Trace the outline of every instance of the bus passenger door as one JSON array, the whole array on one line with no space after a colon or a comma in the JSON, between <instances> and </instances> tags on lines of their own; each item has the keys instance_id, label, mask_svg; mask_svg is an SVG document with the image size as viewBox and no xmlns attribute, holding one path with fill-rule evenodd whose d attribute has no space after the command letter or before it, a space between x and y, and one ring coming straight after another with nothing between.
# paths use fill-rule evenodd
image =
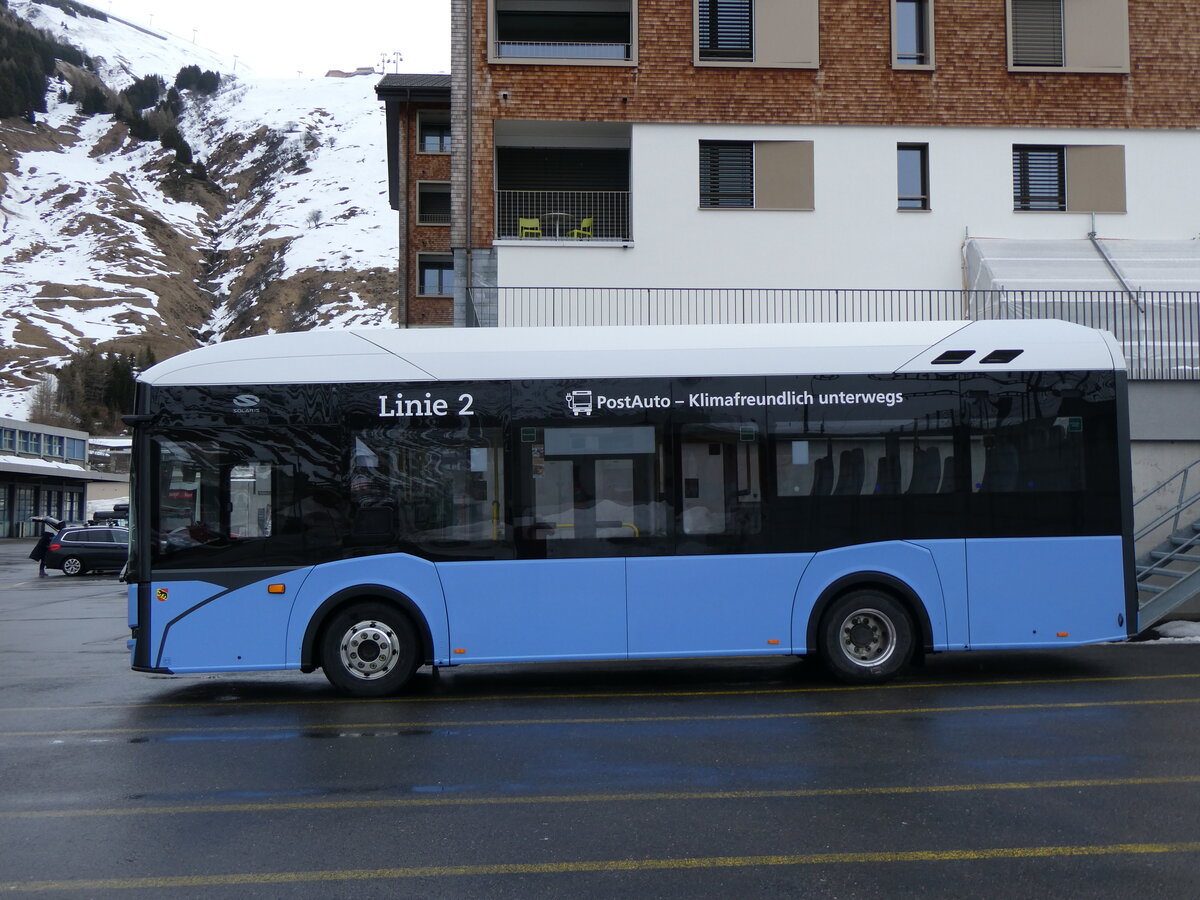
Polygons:
<instances>
[{"instance_id":1,"label":"bus passenger door","mask_svg":"<svg viewBox=\"0 0 1200 900\"><path fill-rule=\"evenodd\" d=\"M448 580L446 591L455 661L552 660L625 657L627 652L625 555L667 534L666 504L658 501L659 462L655 426L593 426L588 421L559 426L514 427L514 519L518 560L439 565Z\"/></svg>"},{"instance_id":2,"label":"bus passenger door","mask_svg":"<svg viewBox=\"0 0 1200 900\"><path fill-rule=\"evenodd\" d=\"M756 553L763 546L761 461L763 440L759 426L754 421L681 425L675 455L674 489L679 513L674 554L628 559L630 658L789 653L791 604L803 565L794 555Z\"/></svg>"}]
</instances>

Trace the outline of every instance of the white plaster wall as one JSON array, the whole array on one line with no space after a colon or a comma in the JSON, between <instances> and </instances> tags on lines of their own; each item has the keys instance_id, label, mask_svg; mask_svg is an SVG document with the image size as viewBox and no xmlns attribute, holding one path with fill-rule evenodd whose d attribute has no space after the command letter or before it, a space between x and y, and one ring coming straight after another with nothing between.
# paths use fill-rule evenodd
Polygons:
<instances>
[{"instance_id":1,"label":"white plaster wall","mask_svg":"<svg viewBox=\"0 0 1200 900\"><path fill-rule=\"evenodd\" d=\"M499 245L498 285L507 287L714 287L956 289L962 286L961 249L964 236L1014 238L1085 238L1092 227L1090 214L1013 211L1011 150L1014 143L1125 145L1128 213L1097 215L1096 231L1105 238L1188 239L1200 232L1200 132L1180 132L1065 129L659 125L632 126L631 173L633 242L630 247L594 246ZM815 204L814 211L702 210L698 208L698 141L703 140L810 140L814 142ZM929 143L930 212L896 211L896 143Z\"/></svg>"}]
</instances>

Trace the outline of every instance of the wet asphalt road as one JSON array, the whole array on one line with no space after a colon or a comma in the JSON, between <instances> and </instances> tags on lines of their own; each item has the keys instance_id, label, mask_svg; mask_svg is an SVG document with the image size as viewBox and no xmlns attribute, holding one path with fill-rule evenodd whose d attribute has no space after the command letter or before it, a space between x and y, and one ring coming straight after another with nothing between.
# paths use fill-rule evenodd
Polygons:
<instances>
[{"instance_id":1,"label":"wet asphalt road","mask_svg":"<svg viewBox=\"0 0 1200 900\"><path fill-rule=\"evenodd\" d=\"M888 686L850 690L827 681L814 664L786 661L466 668L420 673L412 693L386 702L337 698L319 674L148 676L128 671L124 587L111 576L37 578L26 542L0 541L0 891L70 897L710 897L1191 897L1200 889L1200 645L1149 642L1064 651L943 655Z\"/></svg>"}]
</instances>

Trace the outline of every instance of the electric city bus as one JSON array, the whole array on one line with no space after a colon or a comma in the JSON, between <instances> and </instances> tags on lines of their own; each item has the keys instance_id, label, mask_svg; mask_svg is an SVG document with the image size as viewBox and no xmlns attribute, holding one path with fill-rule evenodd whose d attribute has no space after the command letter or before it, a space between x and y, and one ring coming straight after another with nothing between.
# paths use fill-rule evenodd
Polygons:
<instances>
[{"instance_id":1,"label":"electric city bus","mask_svg":"<svg viewBox=\"0 0 1200 900\"><path fill-rule=\"evenodd\" d=\"M337 690L377 697L398 691L421 665L817 654L838 679L860 683L887 680L923 654L954 650L1059 647L1124 639L1136 633L1126 375L1119 345L1106 332L1046 320L853 324L323 331L253 337L205 347L157 364L139 377L135 415L129 592L132 668L152 674L322 669Z\"/></svg>"}]
</instances>

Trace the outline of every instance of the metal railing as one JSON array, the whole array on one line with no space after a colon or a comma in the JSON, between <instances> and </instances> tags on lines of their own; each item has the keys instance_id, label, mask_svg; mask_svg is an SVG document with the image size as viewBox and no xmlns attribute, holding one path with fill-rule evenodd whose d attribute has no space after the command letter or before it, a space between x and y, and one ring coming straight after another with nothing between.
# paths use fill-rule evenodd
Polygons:
<instances>
[{"instance_id":1,"label":"metal railing","mask_svg":"<svg viewBox=\"0 0 1200 900\"><path fill-rule=\"evenodd\" d=\"M1169 532L1179 531L1181 520L1186 513L1195 514L1193 508L1200 509L1200 465L1199 459L1176 473L1148 491L1134 502L1135 521L1140 506L1148 501L1166 507L1149 521L1137 527L1134 535L1135 543L1169 524ZM1192 478L1190 490L1188 483Z\"/></svg>"},{"instance_id":2,"label":"metal railing","mask_svg":"<svg viewBox=\"0 0 1200 900\"><path fill-rule=\"evenodd\" d=\"M629 210L630 193L626 191L557 191L496 191L496 238L502 240L557 240L628 241L632 239Z\"/></svg>"},{"instance_id":3,"label":"metal railing","mask_svg":"<svg viewBox=\"0 0 1200 900\"><path fill-rule=\"evenodd\" d=\"M507 288L475 288L469 298L468 320L484 326L655 325L683 324L962 320L975 319L1057 318L1111 331L1122 345L1132 378L1146 380L1200 380L1200 292L1142 292L1135 303L1123 292L908 290L679 288ZM510 210L515 238L517 205ZM545 195L568 192L507 192ZM597 226L594 239L602 238Z\"/></svg>"},{"instance_id":4,"label":"metal railing","mask_svg":"<svg viewBox=\"0 0 1200 900\"><path fill-rule=\"evenodd\" d=\"M1135 298L1122 291L970 291L969 317L975 319L1057 318L1109 331L1121 344L1133 378L1152 380L1200 380L1200 293L1179 291L1139 292Z\"/></svg>"},{"instance_id":5,"label":"metal railing","mask_svg":"<svg viewBox=\"0 0 1200 900\"><path fill-rule=\"evenodd\" d=\"M592 59L625 60L630 58L631 45L627 43L591 42L500 41L495 42L495 57L500 58L573 59Z\"/></svg>"}]
</instances>

